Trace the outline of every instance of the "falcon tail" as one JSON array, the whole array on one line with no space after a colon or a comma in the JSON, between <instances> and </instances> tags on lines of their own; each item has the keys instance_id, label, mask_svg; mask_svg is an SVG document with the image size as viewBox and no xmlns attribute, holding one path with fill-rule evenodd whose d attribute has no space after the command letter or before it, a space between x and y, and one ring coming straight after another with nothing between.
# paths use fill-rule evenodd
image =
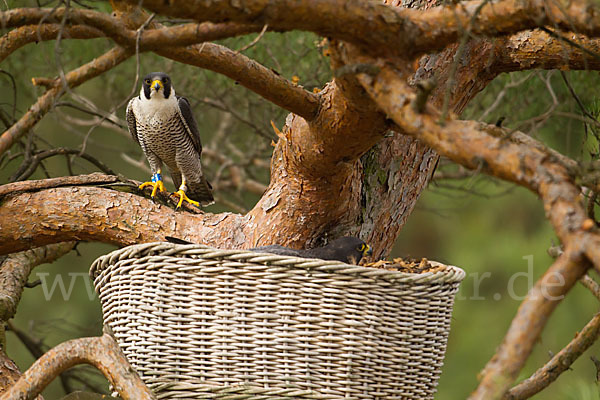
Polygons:
<instances>
[{"instance_id":1,"label":"falcon tail","mask_svg":"<svg viewBox=\"0 0 600 400\"><path fill-rule=\"evenodd\" d=\"M192 199L198 201L204 206L207 206L214 203L214 199L212 193L212 188L209 182L202 176L200 182L187 182L188 189L185 193Z\"/></svg>"},{"instance_id":2,"label":"falcon tail","mask_svg":"<svg viewBox=\"0 0 600 400\"><path fill-rule=\"evenodd\" d=\"M190 199L200 202L201 206L206 206L210 205L214 203L214 199L212 193L212 187L203 175L199 181L187 181L186 183L187 187L186 194ZM173 173L171 175L176 189L178 189L181 184L181 175Z\"/></svg>"}]
</instances>

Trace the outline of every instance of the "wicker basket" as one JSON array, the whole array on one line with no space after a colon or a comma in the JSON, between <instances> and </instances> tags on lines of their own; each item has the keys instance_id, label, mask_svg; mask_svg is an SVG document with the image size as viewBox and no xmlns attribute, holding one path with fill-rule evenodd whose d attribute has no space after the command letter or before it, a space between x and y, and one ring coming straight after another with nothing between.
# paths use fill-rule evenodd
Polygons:
<instances>
[{"instance_id":1,"label":"wicker basket","mask_svg":"<svg viewBox=\"0 0 600 400\"><path fill-rule=\"evenodd\" d=\"M109 326L129 361L159 398L198 399L214 398L225 399L432 399L444 358L454 298L465 271L450 265L435 272L412 274L354 266L337 262L281 256L236 250L220 250L200 245L178 245L167 243L150 243L126 247L101 257L92 264L90 273L101 301L105 324Z\"/></svg>"}]
</instances>

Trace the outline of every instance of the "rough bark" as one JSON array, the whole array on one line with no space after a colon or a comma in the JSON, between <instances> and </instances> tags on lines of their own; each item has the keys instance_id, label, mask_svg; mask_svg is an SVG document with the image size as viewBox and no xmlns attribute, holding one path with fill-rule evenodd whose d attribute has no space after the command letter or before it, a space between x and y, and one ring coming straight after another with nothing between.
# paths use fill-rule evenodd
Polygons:
<instances>
[{"instance_id":1,"label":"rough bark","mask_svg":"<svg viewBox=\"0 0 600 400\"><path fill-rule=\"evenodd\" d=\"M321 92L321 105L318 116L311 122L290 114L274 151L271 168L271 183L266 193L247 216L249 223L244 232L252 244L286 243L297 246L315 245L312 241L326 234L343 233L360 212L361 172L359 157L383 137L386 127L384 116L373 110L366 111L348 102L334 82Z\"/></svg>"},{"instance_id":2,"label":"rough bark","mask_svg":"<svg viewBox=\"0 0 600 400\"><path fill-rule=\"evenodd\" d=\"M501 72L510 72L514 71L536 69L585 70L596 70L600 68L600 58L596 55L600 54L600 39L591 39L583 35L570 32L558 32L559 36L571 42L552 36L546 32L539 30L533 30L516 34L509 37L497 39L494 44L494 56L492 69Z\"/></svg>"},{"instance_id":3,"label":"rough bark","mask_svg":"<svg viewBox=\"0 0 600 400\"><path fill-rule=\"evenodd\" d=\"M0 395L12 386L18 380L21 375L20 371L16 365L5 353L3 348L0 348Z\"/></svg>"},{"instance_id":4,"label":"rough bark","mask_svg":"<svg viewBox=\"0 0 600 400\"><path fill-rule=\"evenodd\" d=\"M237 248L242 246L243 241L235 240L241 230L243 219L241 215L226 213L216 215L207 213L196 215L176 211L171 208L133 194L94 187L59 187L36 192L20 193L3 198L0 210L0 219L2 223L0 245L0 255L23 250L36 246L72 240L97 241L121 245L164 240L165 235L176 236L216 246L223 242L223 247ZM22 209L27 209L28 213L22 213ZM21 213L21 218L13 217Z\"/></svg>"}]
</instances>

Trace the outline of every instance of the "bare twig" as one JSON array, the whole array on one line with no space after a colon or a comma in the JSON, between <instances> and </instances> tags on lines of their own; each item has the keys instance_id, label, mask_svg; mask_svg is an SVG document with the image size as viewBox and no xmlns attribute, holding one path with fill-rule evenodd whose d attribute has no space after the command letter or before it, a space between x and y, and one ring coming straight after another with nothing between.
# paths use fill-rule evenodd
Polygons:
<instances>
[{"instance_id":1,"label":"bare twig","mask_svg":"<svg viewBox=\"0 0 600 400\"><path fill-rule=\"evenodd\" d=\"M16 176L10 180L17 181L26 179L32 175L43 160L48 158L60 155L75 155L86 160L94 165L103 172L110 175L117 175L112 169L102 162L89 154L80 152L82 151L77 149L58 148L38 152L28 159L25 166L22 170L17 171Z\"/></svg>"},{"instance_id":2,"label":"bare twig","mask_svg":"<svg viewBox=\"0 0 600 400\"><path fill-rule=\"evenodd\" d=\"M102 125L106 122L105 126L115 128L121 128L114 130L121 132L125 132L122 130L126 129L126 123L114 115L111 115L106 113L102 113L97 110L91 110L82 106L64 101L55 103L55 107L61 107L59 106L69 107L77 110L91 115L97 117L97 119L92 121L86 120L78 120L72 117L74 122L81 125L87 125L98 124Z\"/></svg>"},{"instance_id":3,"label":"bare twig","mask_svg":"<svg viewBox=\"0 0 600 400\"><path fill-rule=\"evenodd\" d=\"M594 356L592 355L590 358L593 363L596 370L596 383L598 384L600 381L600 360L599 360Z\"/></svg>"},{"instance_id":4,"label":"bare twig","mask_svg":"<svg viewBox=\"0 0 600 400\"><path fill-rule=\"evenodd\" d=\"M562 372L568 370L574 361L596 341L600 332L600 312L590 320L580 332L577 332L574 339L541 368L536 371L532 376L511 389L504 398L508 400L516 400L527 399L544 389L558 378Z\"/></svg>"},{"instance_id":5,"label":"bare twig","mask_svg":"<svg viewBox=\"0 0 600 400\"><path fill-rule=\"evenodd\" d=\"M600 285L588 275L586 274L580 279L580 283L592 292L593 295L599 300L600 300Z\"/></svg>"},{"instance_id":6,"label":"bare twig","mask_svg":"<svg viewBox=\"0 0 600 400\"><path fill-rule=\"evenodd\" d=\"M12 108L11 119L14 120L16 119L17 97L17 88L15 79L12 74L6 71L0 69L0 73L6 75L9 79L11 83L12 93Z\"/></svg>"},{"instance_id":7,"label":"bare twig","mask_svg":"<svg viewBox=\"0 0 600 400\"><path fill-rule=\"evenodd\" d=\"M265 24L260 32L255 39L241 48L236 51L240 53L246 50L247 50L255 45L261 40L268 28L268 24Z\"/></svg>"},{"instance_id":8,"label":"bare twig","mask_svg":"<svg viewBox=\"0 0 600 400\"><path fill-rule=\"evenodd\" d=\"M264 129L259 126L253 121L246 118L237 111L234 107L230 107L222 101L214 98L205 97L198 100L203 103L211 106L217 109L227 112L241 122L253 129L255 133L269 140L273 139L273 135Z\"/></svg>"},{"instance_id":9,"label":"bare twig","mask_svg":"<svg viewBox=\"0 0 600 400\"><path fill-rule=\"evenodd\" d=\"M597 119L591 114L590 114L570 83L564 71L560 71L561 76L571 95L573 97L581 111L583 115L584 115L589 118L589 119L598 123ZM600 54L598 57L600 58Z\"/></svg>"},{"instance_id":10,"label":"bare twig","mask_svg":"<svg viewBox=\"0 0 600 400\"><path fill-rule=\"evenodd\" d=\"M24 285L26 289L27 288L33 288L38 286L42 283L40 279L31 282L28 282Z\"/></svg>"},{"instance_id":11,"label":"bare twig","mask_svg":"<svg viewBox=\"0 0 600 400\"><path fill-rule=\"evenodd\" d=\"M0 154L4 153L12 144L32 128L51 108L56 100L63 92L60 85L56 85L45 92L28 111L22 116L20 120L7 130L0 137ZM101 56L66 74L66 79L70 87L75 87L111 69L132 55L130 51L120 47L116 47Z\"/></svg>"},{"instance_id":12,"label":"bare twig","mask_svg":"<svg viewBox=\"0 0 600 400\"><path fill-rule=\"evenodd\" d=\"M209 43L204 43L200 45L193 45L186 48L162 48L154 51L158 54L186 64L193 65L220 73L238 82L245 87L255 92L275 104L308 120L314 119L319 108L319 96L302 88L253 60L241 54L220 45Z\"/></svg>"},{"instance_id":13,"label":"bare twig","mask_svg":"<svg viewBox=\"0 0 600 400\"><path fill-rule=\"evenodd\" d=\"M37 191L49 188L68 186L93 185L112 184L120 181L118 176L94 173L88 175L70 176L55 178L40 180L32 180L15 182L0 186L0 198L10 194L15 194L23 192L28 192Z\"/></svg>"}]
</instances>

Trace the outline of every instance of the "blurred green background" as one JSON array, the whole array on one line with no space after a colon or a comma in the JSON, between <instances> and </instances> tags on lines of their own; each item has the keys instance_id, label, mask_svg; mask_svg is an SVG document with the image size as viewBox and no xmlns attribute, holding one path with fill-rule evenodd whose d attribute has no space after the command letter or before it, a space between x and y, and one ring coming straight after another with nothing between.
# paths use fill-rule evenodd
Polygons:
<instances>
[{"instance_id":1,"label":"blurred green background","mask_svg":"<svg viewBox=\"0 0 600 400\"><path fill-rule=\"evenodd\" d=\"M524 189L475 174L462 179L435 179L423 194L390 256L423 257L459 266L467 272L456 301L446 360L436 399L464 399L476 385L476 375L495 351L528 287L553 263L546 250L557 242L537 197ZM111 71L66 94L57 105L8 156L0 159L0 184L15 178L27 145L39 150L61 146L85 150L116 171L139 181L150 177L140 148L130 139L123 120L126 101L140 90L136 77L136 61L134 57ZM189 97L198 120L205 148L226 155L230 164L243 167L245 177L267 184L272 134L270 119L280 128L287 113L217 73L186 66L148 54L140 55L140 74L160 70L171 74L177 93ZM581 123L581 114L559 71L533 71L501 75L471 102L463 117L493 123L503 116L506 127L522 130L560 151L583 162L597 157L598 143L594 128ZM86 277L93 259L115 247L96 243L81 243L73 252L53 264L37 267L29 280L44 279L48 284L26 289L12 324L30 338L42 340L45 349L72 338L101 334L100 306ZM84 41L67 40L26 45L1 64L0 114L8 121L21 116L45 89L31 86L31 77L54 77L61 68L67 71L91 60L113 45L108 39ZM298 75L301 85L310 90L322 87L331 77L327 58L321 55L318 36L297 32L285 34L268 33L243 53L290 79ZM580 285L556 309L521 377L527 377L572 339L598 310L598 301ZM599 397L591 355L600 356L597 343L551 386L534 399L595 399ZM221 199L207 211L243 211L253 206L259 196L231 186L231 172L216 159L204 157L209 176L215 176ZM597 114L597 88L600 80L596 72L568 72L564 75L588 110ZM49 158L29 179L66 175L70 171L66 157ZM25 370L34 359L13 333L7 333L7 353ZM79 158L70 158L72 173L89 173L98 169ZM221 42L232 49L239 49L252 42L256 35ZM64 393L59 382L54 382L45 392L46 399L59 399ZM438 173L460 170L450 162L442 161ZM35 1L11 1L7 7L35 5ZM43 291L62 281L64 289L56 285L52 294ZM106 390L103 378L91 378ZM103 2L93 6L109 10ZM100 127L98 114L106 118Z\"/></svg>"}]
</instances>

